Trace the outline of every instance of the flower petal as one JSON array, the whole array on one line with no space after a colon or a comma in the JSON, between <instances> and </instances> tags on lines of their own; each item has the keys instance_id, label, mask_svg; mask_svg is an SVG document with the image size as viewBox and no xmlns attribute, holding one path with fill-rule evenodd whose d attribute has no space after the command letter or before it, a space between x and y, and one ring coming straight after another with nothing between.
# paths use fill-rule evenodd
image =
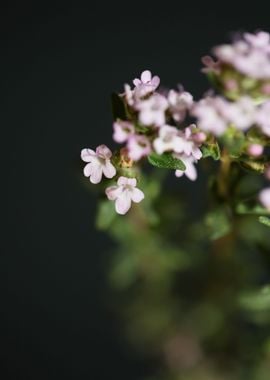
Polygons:
<instances>
[{"instance_id":1,"label":"flower petal","mask_svg":"<svg viewBox=\"0 0 270 380\"><path fill-rule=\"evenodd\" d=\"M86 148L84 149L82 149L81 154L81 159L85 162L91 162L92 158L96 156L96 154L92 149Z\"/></svg>"},{"instance_id":2,"label":"flower petal","mask_svg":"<svg viewBox=\"0 0 270 380\"><path fill-rule=\"evenodd\" d=\"M116 174L116 170L115 168L109 160L106 160L105 165L102 166L103 172L105 177L109 178L113 178Z\"/></svg>"},{"instance_id":3,"label":"flower petal","mask_svg":"<svg viewBox=\"0 0 270 380\"><path fill-rule=\"evenodd\" d=\"M127 184L128 178L123 176L121 176L118 178L117 185L120 186L125 186Z\"/></svg>"},{"instance_id":4,"label":"flower petal","mask_svg":"<svg viewBox=\"0 0 270 380\"><path fill-rule=\"evenodd\" d=\"M158 76L154 76L151 81L152 85L156 88L159 86L160 82L160 78Z\"/></svg>"},{"instance_id":5,"label":"flower petal","mask_svg":"<svg viewBox=\"0 0 270 380\"><path fill-rule=\"evenodd\" d=\"M99 146L96 149L96 154L100 157L104 159L110 159L112 155L112 154L111 150L105 145L103 144Z\"/></svg>"},{"instance_id":6,"label":"flower petal","mask_svg":"<svg viewBox=\"0 0 270 380\"><path fill-rule=\"evenodd\" d=\"M131 198L133 202L137 203L141 202L144 198L144 194L140 189L136 188L134 188L131 193Z\"/></svg>"},{"instance_id":7,"label":"flower petal","mask_svg":"<svg viewBox=\"0 0 270 380\"><path fill-rule=\"evenodd\" d=\"M117 213L123 215L127 213L131 206L131 200L129 191L124 191L116 200L115 204L115 208Z\"/></svg>"},{"instance_id":8,"label":"flower petal","mask_svg":"<svg viewBox=\"0 0 270 380\"><path fill-rule=\"evenodd\" d=\"M100 182L102 178L102 166L100 165L93 165L93 168L91 173L90 178L89 177L91 183L96 184L100 183Z\"/></svg>"},{"instance_id":9,"label":"flower petal","mask_svg":"<svg viewBox=\"0 0 270 380\"><path fill-rule=\"evenodd\" d=\"M197 171L194 164L186 161L185 163L186 167L185 174L190 180L195 181L197 178Z\"/></svg>"},{"instance_id":10,"label":"flower petal","mask_svg":"<svg viewBox=\"0 0 270 380\"><path fill-rule=\"evenodd\" d=\"M146 70L142 72L141 76L141 80L144 84L151 81L152 75L150 71L148 70Z\"/></svg>"},{"instance_id":11,"label":"flower petal","mask_svg":"<svg viewBox=\"0 0 270 380\"><path fill-rule=\"evenodd\" d=\"M140 85L141 84L141 80L137 78L136 77L133 81L133 83L136 87Z\"/></svg>"},{"instance_id":12,"label":"flower petal","mask_svg":"<svg viewBox=\"0 0 270 380\"><path fill-rule=\"evenodd\" d=\"M105 193L107 196L109 200L116 200L120 195L122 191L122 188L117 186L111 186L107 188L106 187Z\"/></svg>"}]
</instances>

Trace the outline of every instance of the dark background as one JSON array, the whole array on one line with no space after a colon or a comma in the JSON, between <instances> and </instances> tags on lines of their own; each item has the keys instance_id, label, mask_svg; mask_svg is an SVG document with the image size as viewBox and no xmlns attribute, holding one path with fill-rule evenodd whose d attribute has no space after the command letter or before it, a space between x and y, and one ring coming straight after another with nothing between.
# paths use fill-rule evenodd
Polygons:
<instances>
[{"instance_id":1,"label":"dark background","mask_svg":"<svg viewBox=\"0 0 270 380\"><path fill-rule=\"evenodd\" d=\"M144 69L151 69L153 73L160 75L163 85L173 86L180 82L197 97L207 89L207 83L200 71L200 57L209 51L211 46L228 40L231 31L240 30L270 29L269 11L263 4L235 3L234 7L224 2L213 6L192 2L130 2L78 2L50 5L46 2L10 1L1 11L2 88L4 92L1 128L2 134L2 151L6 160L3 166L1 186L7 193L2 199L4 203L4 223L6 228L2 229L1 274L3 295L1 299L1 379L110 379L127 380L138 379L150 371L149 365L125 346L120 323L112 314L106 300L107 290L105 271L112 242L94 228L95 213L97 196L89 191L87 181L82 175L79 157L81 148L87 147L94 148L100 143L111 144L111 119L109 97L111 90L122 91L123 83L130 81Z\"/></svg>"}]
</instances>

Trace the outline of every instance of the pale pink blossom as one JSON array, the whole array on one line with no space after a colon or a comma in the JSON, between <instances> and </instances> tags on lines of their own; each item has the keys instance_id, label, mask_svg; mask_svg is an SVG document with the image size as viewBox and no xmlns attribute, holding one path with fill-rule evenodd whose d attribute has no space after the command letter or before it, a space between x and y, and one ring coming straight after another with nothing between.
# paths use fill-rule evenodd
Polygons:
<instances>
[{"instance_id":1,"label":"pale pink blossom","mask_svg":"<svg viewBox=\"0 0 270 380\"><path fill-rule=\"evenodd\" d=\"M128 155L132 160L137 161L141 159L143 157L151 153L151 145L147 137L143 135L134 135L130 136L127 143Z\"/></svg>"},{"instance_id":2,"label":"pale pink blossom","mask_svg":"<svg viewBox=\"0 0 270 380\"><path fill-rule=\"evenodd\" d=\"M267 101L261 105L258 109L256 115L256 122L261 129L264 134L268 136L270 136L270 101Z\"/></svg>"},{"instance_id":3,"label":"pale pink blossom","mask_svg":"<svg viewBox=\"0 0 270 380\"><path fill-rule=\"evenodd\" d=\"M214 59L210 56L203 56L201 59L202 63L206 66L202 69L202 72L206 73L213 72L217 74L221 73L220 72L220 62L218 61L214 61Z\"/></svg>"},{"instance_id":4,"label":"pale pink blossom","mask_svg":"<svg viewBox=\"0 0 270 380\"><path fill-rule=\"evenodd\" d=\"M141 190L136 187L138 181L134 178L129 178L121 176L117 181L117 185L108 187L105 192L109 200L115 201L115 208L117 213L123 215L127 213L131 206L132 201L136 203L141 202L144 198L144 194Z\"/></svg>"},{"instance_id":5,"label":"pale pink blossom","mask_svg":"<svg viewBox=\"0 0 270 380\"><path fill-rule=\"evenodd\" d=\"M169 108L171 112L172 116L175 121L179 123L183 121L185 118L187 112L191 107L193 103L193 97L190 93L185 91L181 92L178 92L174 90L170 90L168 94L168 98Z\"/></svg>"},{"instance_id":6,"label":"pale pink blossom","mask_svg":"<svg viewBox=\"0 0 270 380\"><path fill-rule=\"evenodd\" d=\"M134 126L131 122L118 120L120 121L118 121L114 122L113 127L114 131L113 136L114 141L118 143L121 143L126 142L131 135L134 134L135 130Z\"/></svg>"},{"instance_id":7,"label":"pale pink blossom","mask_svg":"<svg viewBox=\"0 0 270 380\"><path fill-rule=\"evenodd\" d=\"M227 102L223 98L219 97L212 97L208 96L195 103L192 109L191 114L197 118L197 124L199 128L203 131L212 133L217 136L219 136L223 134L227 128L227 121L224 116L225 112L227 108Z\"/></svg>"},{"instance_id":8,"label":"pale pink blossom","mask_svg":"<svg viewBox=\"0 0 270 380\"><path fill-rule=\"evenodd\" d=\"M163 96L159 94L155 93L150 98L141 101L137 103L136 107L139 112L139 120L143 125L150 126L150 125L159 126L164 125L166 120L165 113L166 109L168 108L168 104L167 99Z\"/></svg>"},{"instance_id":9,"label":"pale pink blossom","mask_svg":"<svg viewBox=\"0 0 270 380\"><path fill-rule=\"evenodd\" d=\"M254 157L258 157L262 155L264 148L263 146L259 144L253 143L254 144L250 144L247 149L247 153L251 156Z\"/></svg>"},{"instance_id":10,"label":"pale pink blossom","mask_svg":"<svg viewBox=\"0 0 270 380\"><path fill-rule=\"evenodd\" d=\"M227 44L219 46L214 49L214 53L220 61L233 66L238 71L249 77L257 79L263 79L270 78L270 35L266 32L259 32L254 34L246 33L244 34L242 39L234 42L231 45Z\"/></svg>"},{"instance_id":11,"label":"pale pink blossom","mask_svg":"<svg viewBox=\"0 0 270 380\"><path fill-rule=\"evenodd\" d=\"M249 97L243 97L235 102L227 102L227 106L224 108L223 113L228 122L233 124L236 128L241 130L245 130L249 128L254 124L256 115L256 107L253 100Z\"/></svg>"},{"instance_id":12,"label":"pale pink blossom","mask_svg":"<svg viewBox=\"0 0 270 380\"><path fill-rule=\"evenodd\" d=\"M259 199L261 203L266 209L270 211L270 187L263 189L259 194Z\"/></svg>"},{"instance_id":13,"label":"pale pink blossom","mask_svg":"<svg viewBox=\"0 0 270 380\"><path fill-rule=\"evenodd\" d=\"M198 162L197 161L193 156L190 156L178 154L179 155L174 155L175 157L179 159L185 164L186 168L184 171L178 170L175 171L175 175L178 177L182 177L184 175L192 181L195 181L197 178L197 172L196 168L194 164Z\"/></svg>"},{"instance_id":14,"label":"pale pink blossom","mask_svg":"<svg viewBox=\"0 0 270 380\"><path fill-rule=\"evenodd\" d=\"M84 175L89 178L91 183L96 184L101 181L103 175L108 178L113 178L116 174L116 170L110 161L112 154L111 150L105 145L101 145L96 148L96 151L86 148L81 151L81 159L88 164L84 168Z\"/></svg>"},{"instance_id":15,"label":"pale pink blossom","mask_svg":"<svg viewBox=\"0 0 270 380\"><path fill-rule=\"evenodd\" d=\"M129 84L125 84L124 87L124 93L120 95L124 97L128 105L133 106L135 105L136 99L135 95L134 90L132 90L130 85Z\"/></svg>"},{"instance_id":16,"label":"pale pink blossom","mask_svg":"<svg viewBox=\"0 0 270 380\"><path fill-rule=\"evenodd\" d=\"M142 97L156 90L160 83L160 78L157 76L152 77L152 75L151 71L147 70L146 70L142 72L140 79L136 78L132 81L135 86L135 92L137 92L141 95L139 96Z\"/></svg>"},{"instance_id":17,"label":"pale pink blossom","mask_svg":"<svg viewBox=\"0 0 270 380\"><path fill-rule=\"evenodd\" d=\"M180 153L184 154L188 156L191 155L195 157L195 159L200 159L202 155L197 143L194 142L193 138L192 129L195 125L191 125L190 127L185 128L185 130L181 131L174 127L167 125L163 125L159 130L158 137L154 140L153 145L155 150L159 155L167 151L171 151L176 153Z\"/></svg>"},{"instance_id":18,"label":"pale pink blossom","mask_svg":"<svg viewBox=\"0 0 270 380\"><path fill-rule=\"evenodd\" d=\"M153 145L153 146L155 150L158 154L161 154L167 151L182 152L184 146L184 142L183 138L179 136L179 130L176 128L172 126L168 125L163 125L159 130L158 137L154 140Z\"/></svg>"},{"instance_id":19,"label":"pale pink blossom","mask_svg":"<svg viewBox=\"0 0 270 380\"><path fill-rule=\"evenodd\" d=\"M254 34L248 33L244 33L244 37L245 39L253 48L262 50L268 52L270 52L270 37L269 33L262 31L260 31Z\"/></svg>"}]
</instances>

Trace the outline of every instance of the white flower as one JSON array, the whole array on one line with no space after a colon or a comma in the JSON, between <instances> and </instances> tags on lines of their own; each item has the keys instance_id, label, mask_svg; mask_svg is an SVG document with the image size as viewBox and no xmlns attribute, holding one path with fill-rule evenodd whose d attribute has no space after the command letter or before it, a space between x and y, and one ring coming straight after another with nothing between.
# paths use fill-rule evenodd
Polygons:
<instances>
[{"instance_id":1,"label":"white flower","mask_svg":"<svg viewBox=\"0 0 270 380\"><path fill-rule=\"evenodd\" d=\"M102 178L103 173L105 177L110 178L114 177L116 174L116 169L112 164L110 160L112 153L110 149L105 145L101 145L96 148L96 152L91 149L86 148L81 151L81 159L88 164L84 168L84 175L89 178L91 183L96 184L100 182Z\"/></svg>"},{"instance_id":2,"label":"white flower","mask_svg":"<svg viewBox=\"0 0 270 380\"><path fill-rule=\"evenodd\" d=\"M194 105L192 111L192 115L196 117L198 126L200 129L206 132L210 132L217 136L222 135L225 131L227 127L227 121L224 116L224 113L227 107L227 102L220 97L211 97L207 97L202 99Z\"/></svg>"},{"instance_id":3,"label":"white flower","mask_svg":"<svg viewBox=\"0 0 270 380\"><path fill-rule=\"evenodd\" d=\"M127 121L123 121L119 120L120 121L114 122L113 126L114 130L113 137L114 141L118 143L122 143L126 141L127 141L130 136L130 135L134 134L135 130L133 124Z\"/></svg>"},{"instance_id":4,"label":"white flower","mask_svg":"<svg viewBox=\"0 0 270 380\"><path fill-rule=\"evenodd\" d=\"M138 93L140 97L142 97L156 90L160 83L160 78L157 76L152 77L152 73L148 70L146 70L142 72L140 79L136 78L132 81L135 86L135 92L137 92Z\"/></svg>"},{"instance_id":5,"label":"white flower","mask_svg":"<svg viewBox=\"0 0 270 380\"><path fill-rule=\"evenodd\" d=\"M139 121L144 125L148 126L152 125L159 126L165 124L165 112L168 107L168 103L166 98L159 94L155 93L148 99L140 101L136 104L136 107L139 112Z\"/></svg>"},{"instance_id":6,"label":"white flower","mask_svg":"<svg viewBox=\"0 0 270 380\"><path fill-rule=\"evenodd\" d=\"M270 101L267 101L261 105L258 109L256 115L256 121L258 125L261 129L264 134L268 136L270 136Z\"/></svg>"},{"instance_id":7,"label":"white flower","mask_svg":"<svg viewBox=\"0 0 270 380\"><path fill-rule=\"evenodd\" d=\"M181 123L184 119L188 110L190 109L193 103L193 98L191 94L187 92L178 92L174 90L170 90L168 96L168 101L170 110L172 114L173 119L177 122Z\"/></svg>"},{"instance_id":8,"label":"white flower","mask_svg":"<svg viewBox=\"0 0 270 380\"><path fill-rule=\"evenodd\" d=\"M241 130L245 130L253 125L255 121L255 116L256 108L254 103L252 99L248 97L242 97L237 101L233 103L227 103L227 107L224 107L224 112L223 110L224 115L230 123L234 124L236 128Z\"/></svg>"},{"instance_id":9,"label":"white flower","mask_svg":"<svg viewBox=\"0 0 270 380\"><path fill-rule=\"evenodd\" d=\"M197 162L197 161L193 156L181 155L173 155L177 158L181 160L185 164L186 168L184 171L178 170L175 171L175 175L178 177L183 177L181 176L186 175L190 180L195 181L197 178L197 171L195 165L193 164Z\"/></svg>"},{"instance_id":10,"label":"white flower","mask_svg":"<svg viewBox=\"0 0 270 380\"><path fill-rule=\"evenodd\" d=\"M183 137L182 139L179 135L179 130L173 126L165 125L159 129L159 133L158 137L154 140L153 144L155 151L159 154L161 154L167 151L169 151L182 152L184 145Z\"/></svg>"},{"instance_id":11,"label":"white flower","mask_svg":"<svg viewBox=\"0 0 270 380\"><path fill-rule=\"evenodd\" d=\"M133 135L131 136L130 136L127 143L128 155L132 160L137 161L141 159L143 157L151 153L151 145L147 137L143 135Z\"/></svg>"},{"instance_id":12,"label":"white flower","mask_svg":"<svg viewBox=\"0 0 270 380\"><path fill-rule=\"evenodd\" d=\"M144 198L144 194L141 190L136 187L137 183L136 178L129 178L121 176L117 181L117 185L106 188L106 194L109 200L115 201L115 208L117 213L123 215L127 213L131 206L131 202L140 203Z\"/></svg>"},{"instance_id":13,"label":"white flower","mask_svg":"<svg viewBox=\"0 0 270 380\"><path fill-rule=\"evenodd\" d=\"M270 211L270 187L263 189L259 194L259 199L261 203L266 209Z\"/></svg>"},{"instance_id":14,"label":"white flower","mask_svg":"<svg viewBox=\"0 0 270 380\"><path fill-rule=\"evenodd\" d=\"M181 153L187 155L187 156L192 155L195 159L199 159L203 156L198 146L194 141L192 135L192 128L195 126L193 125L184 129L184 131L180 131L176 128L172 126L166 125L160 128L158 137L154 140L153 145L155 150L159 155L167 151L171 151L177 153Z\"/></svg>"}]
</instances>

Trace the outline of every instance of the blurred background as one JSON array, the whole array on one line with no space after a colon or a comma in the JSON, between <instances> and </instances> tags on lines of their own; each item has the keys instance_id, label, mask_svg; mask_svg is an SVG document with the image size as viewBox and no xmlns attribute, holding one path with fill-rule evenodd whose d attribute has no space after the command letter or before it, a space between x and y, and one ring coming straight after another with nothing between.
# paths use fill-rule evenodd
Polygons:
<instances>
[{"instance_id":1,"label":"blurred background","mask_svg":"<svg viewBox=\"0 0 270 380\"><path fill-rule=\"evenodd\" d=\"M192 2L115 2L77 1L61 3L26 1L9 1L1 8L2 92L2 146L6 160L3 168L2 186L6 191L4 202L4 226L0 263L3 295L1 299L1 379L104 379L133 380L151 376L156 363L126 342L122 319L117 317L117 304L113 304L107 278L107 272L115 242L105 233L95 228L97 193L89 191L90 187L82 174L79 151L85 147L93 148L102 143L113 146L111 141L112 121L110 106L110 92L122 90L124 83L129 82L143 70L148 69L160 76L164 86L174 86L179 82L197 98L208 89L208 83L200 72L202 56L208 53L212 46L229 40L232 31L270 29L269 13L263 4L250 7L247 3L237 9L226 4L217 3L213 6ZM196 348L187 335L185 343L196 353Z\"/></svg>"}]
</instances>

